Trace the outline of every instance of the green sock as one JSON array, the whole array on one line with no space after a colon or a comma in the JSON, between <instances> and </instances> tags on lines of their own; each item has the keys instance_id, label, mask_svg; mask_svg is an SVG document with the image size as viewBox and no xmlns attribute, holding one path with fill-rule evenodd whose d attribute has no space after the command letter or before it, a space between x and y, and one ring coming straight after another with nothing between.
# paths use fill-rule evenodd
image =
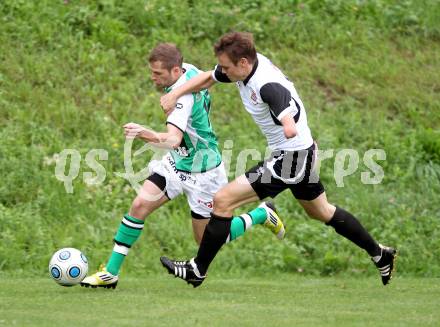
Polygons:
<instances>
[{"instance_id":1,"label":"green sock","mask_svg":"<svg viewBox=\"0 0 440 327\"><path fill-rule=\"evenodd\" d=\"M246 230L251 228L254 225L258 224L262 224L266 221L267 215L267 211L263 208L258 207L251 211L246 214L243 214L237 217L233 217L232 222L231 220L230 234L227 240L227 242L234 240L244 234Z\"/></svg>"},{"instance_id":2,"label":"green sock","mask_svg":"<svg viewBox=\"0 0 440 327\"><path fill-rule=\"evenodd\" d=\"M107 271L114 275L118 275L121 266L132 245L134 244L139 237L143 229L144 225L144 221L138 219L130 216L127 213L123 218L114 239L115 242L113 250L109 260L106 266Z\"/></svg>"}]
</instances>

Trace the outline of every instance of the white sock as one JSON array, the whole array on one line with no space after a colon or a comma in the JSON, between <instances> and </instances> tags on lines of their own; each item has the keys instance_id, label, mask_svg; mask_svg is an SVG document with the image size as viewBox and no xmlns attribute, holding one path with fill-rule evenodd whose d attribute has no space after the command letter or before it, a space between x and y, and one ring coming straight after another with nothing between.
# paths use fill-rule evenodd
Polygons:
<instances>
[{"instance_id":1,"label":"white sock","mask_svg":"<svg viewBox=\"0 0 440 327\"><path fill-rule=\"evenodd\" d=\"M201 275L196 264L194 260L194 259L193 257L190 261L190 265L193 267L195 275L199 278L205 278L206 276L207 275L203 276Z\"/></svg>"}]
</instances>

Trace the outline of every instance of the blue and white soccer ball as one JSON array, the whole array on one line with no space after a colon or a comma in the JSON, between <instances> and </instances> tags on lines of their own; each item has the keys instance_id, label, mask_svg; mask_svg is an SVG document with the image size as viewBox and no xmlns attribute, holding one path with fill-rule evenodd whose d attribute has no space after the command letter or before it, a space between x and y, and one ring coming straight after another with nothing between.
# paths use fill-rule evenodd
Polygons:
<instances>
[{"instance_id":1,"label":"blue and white soccer ball","mask_svg":"<svg viewBox=\"0 0 440 327\"><path fill-rule=\"evenodd\" d=\"M72 286L78 284L86 277L88 270L88 261L86 257L82 252L77 249L73 248L63 248L54 253L50 261L49 266L49 272L52 278L59 284L63 286Z\"/></svg>"}]
</instances>

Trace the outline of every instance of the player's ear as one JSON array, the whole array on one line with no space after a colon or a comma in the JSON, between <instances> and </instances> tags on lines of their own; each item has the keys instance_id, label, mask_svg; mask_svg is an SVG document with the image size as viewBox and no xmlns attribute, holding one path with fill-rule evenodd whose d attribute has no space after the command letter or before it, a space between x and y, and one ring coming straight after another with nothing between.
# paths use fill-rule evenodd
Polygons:
<instances>
[{"instance_id":1,"label":"player's ear","mask_svg":"<svg viewBox=\"0 0 440 327\"><path fill-rule=\"evenodd\" d=\"M172 69L172 71L174 74L178 74L180 70L180 67L176 66L175 65Z\"/></svg>"},{"instance_id":2,"label":"player's ear","mask_svg":"<svg viewBox=\"0 0 440 327\"><path fill-rule=\"evenodd\" d=\"M239 62L238 62L241 67L243 67L247 65L248 63L249 65L249 62L247 58L243 57L244 58L240 58Z\"/></svg>"}]
</instances>

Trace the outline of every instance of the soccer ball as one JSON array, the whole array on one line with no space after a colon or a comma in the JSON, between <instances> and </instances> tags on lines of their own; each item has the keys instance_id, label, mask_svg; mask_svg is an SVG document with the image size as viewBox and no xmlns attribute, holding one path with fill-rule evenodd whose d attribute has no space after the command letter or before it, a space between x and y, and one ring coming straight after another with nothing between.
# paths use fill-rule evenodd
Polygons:
<instances>
[{"instance_id":1,"label":"soccer ball","mask_svg":"<svg viewBox=\"0 0 440 327\"><path fill-rule=\"evenodd\" d=\"M63 248L54 253L49 263L49 272L51 276L59 285L66 286L72 286L80 283L84 279L87 274L88 270L88 261L86 257L82 252L77 249L73 248Z\"/></svg>"}]
</instances>

